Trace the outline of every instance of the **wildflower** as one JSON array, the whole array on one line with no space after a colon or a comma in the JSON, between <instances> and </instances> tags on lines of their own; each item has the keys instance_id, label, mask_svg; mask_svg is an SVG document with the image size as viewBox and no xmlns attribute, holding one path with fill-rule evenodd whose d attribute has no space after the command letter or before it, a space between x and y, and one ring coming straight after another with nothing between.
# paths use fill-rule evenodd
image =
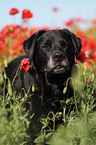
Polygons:
<instances>
[{"instance_id":1,"label":"wildflower","mask_svg":"<svg viewBox=\"0 0 96 145\"><path fill-rule=\"evenodd\" d=\"M17 8L13 8L11 9L10 9L9 13L10 15L14 15L20 12L19 11Z\"/></svg>"},{"instance_id":2,"label":"wildflower","mask_svg":"<svg viewBox=\"0 0 96 145\"><path fill-rule=\"evenodd\" d=\"M54 7L53 9L53 13L54 11L55 13L59 11L60 10L56 7Z\"/></svg>"},{"instance_id":3,"label":"wildflower","mask_svg":"<svg viewBox=\"0 0 96 145\"><path fill-rule=\"evenodd\" d=\"M84 51L88 50L88 40L85 36L85 33L83 31L79 31L77 34L77 36L81 39L82 43L82 48Z\"/></svg>"},{"instance_id":4,"label":"wildflower","mask_svg":"<svg viewBox=\"0 0 96 145\"><path fill-rule=\"evenodd\" d=\"M4 40L4 36L2 32L0 32L0 41L1 39Z\"/></svg>"},{"instance_id":5,"label":"wildflower","mask_svg":"<svg viewBox=\"0 0 96 145\"><path fill-rule=\"evenodd\" d=\"M93 54L93 60L96 61L96 50Z\"/></svg>"},{"instance_id":6,"label":"wildflower","mask_svg":"<svg viewBox=\"0 0 96 145\"><path fill-rule=\"evenodd\" d=\"M24 69L26 73L28 71L30 67L29 63L30 63L28 59L29 58L25 58L21 61L21 65L20 70Z\"/></svg>"},{"instance_id":7,"label":"wildflower","mask_svg":"<svg viewBox=\"0 0 96 145\"><path fill-rule=\"evenodd\" d=\"M24 19L24 18L28 19L33 17L33 15L28 9L24 9L22 13L22 19Z\"/></svg>"},{"instance_id":8,"label":"wildflower","mask_svg":"<svg viewBox=\"0 0 96 145\"><path fill-rule=\"evenodd\" d=\"M88 38L89 48L92 52L93 51L96 49L96 45L95 38L92 36L91 36Z\"/></svg>"},{"instance_id":9,"label":"wildflower","mask_svg":"<svg viewBox=\"0 0 96 145\"><path fill-rule=\"evenodd\" d=\"M18 50L10 50L10 54L11 56L16 55L18 55Z\"/></svg>"},{"instance_id":10,"label":"wildflower","mask_svg":"<svg viewBox=\"0 0 96 145\"><path fill-rule=\"evenodd\" d=\"M72 19L70 20L64 24L67 26L72 26L74 23L74 19Z\"/></svg>"},{"instance_id":11,"label":"wildflower","mask_svg":"<svg viewBox=\"0 0 96 145\"><path fill-rule=\"evenodd\" d=\"M79 56L81 57L76 59L78 60L82 63L86 62L87 61L87 57L84 51L80 51Z\"/></svg>"},{"instance_id":12,"label":"wildflower","mask_svg":"<svg viewBox=\"0 0 96 145\"><path fill-rule=\"evenodd\" d=\"M7 47L6 44L5 44L3 39L0 39L0 55L1 57L3 52L4 53Z\"/></svg>"},{"instance_id":13,"label":"wildflower","mask_svg":"<svg viewBox=\"0 0 96 145\"><path fill-rule=\"evenodd\" d=\"M86 51L86 54L87 58L92 60L93 58L93 57L90 51Z\"/></svg>"},{"instance_id":14,"label":"wildflower","mask_svg":"<svg viewBox=\"0 0 96 145\"><path fill-rule=\"evenodd\" d=\"M12 24L8 25L6 25L2 31L5 36L6 33L6 35L10 33L8 32L13 32L14 29Z\"/></svg>"},{"instance_id":15,"label":"wildflower","mask_svg":"<svg viewBox=\"0 0 96 145\"><path fill-rule=\"evenodd\" d=\"M92 65L93 64L91 60L87 60L86 67L88 70Z\"/></svg>"},{"instance_id":16,"label":"wildflower","mask_svg":"<svg viewBox=\"0 0 96 145\"><path fill-rule=\"evenodd\" d=\"M87 83L90 84L91 84L91 82L88 78Z\"/></svg>"},{"instance_id":17,"label":"wildflower","mask_svg":"<svg viewBox=\"0 0 96 145\"><path fill-rule=\"evenodd\" d=\"M77 17L75 20L75 21L80 22L86 22L83 18Z\"/></svg>"}]
</instances>

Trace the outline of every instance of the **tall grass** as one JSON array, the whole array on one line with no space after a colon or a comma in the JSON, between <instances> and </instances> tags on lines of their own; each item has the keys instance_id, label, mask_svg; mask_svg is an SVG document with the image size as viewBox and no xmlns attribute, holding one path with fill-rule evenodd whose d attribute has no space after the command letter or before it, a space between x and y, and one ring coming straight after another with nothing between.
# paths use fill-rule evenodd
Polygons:
<instances>
[{"instance_id":1,"label":"tall grass","mask_svg":"<svg viewBox=\"0 0 96 145\"><path fill-rule=\"evenodd\" d=\"M17 145L24 144L24 143L26 139L27 138L28 138L27 132L27 128L28 128L30 121L29 123L28 116L28 111L27 113L23 106L24 100L25 99L23 99L19 96L17 96L14 92L14 95L13 93L11 97L9 94L7 94L5 99L3 99L3 96L0 96L0 145Z\"/></svg>"},{"instance_id":2,"label":"tall grass","mask_svg":"<svg viewBox=\"0 0 96 145\"><path fill-rule=\"evenodd\" d=\"M23 99L21 96L22 95L17 95L16 92L13 92L10 81L8 81L8 89L6 93L5 94L6 89L5 87L7 79L6 74L4 72L5 63L3 63L2 68L2 72L0 74L0 145L21 145L26 144L26 139L30 137L28 136L27 131L28 126L29 128L30 121L29 123L29 118L28 113L24 107L24 103L25 103L28 97L26 93Z\"/></svg>"},{"instance_id":3,"label":"tall grass","mask_svg":"<svg viewBox=\"0 0 96 145\"><path fill-rule=\"evenodd\" d=\"M42 118L41 121L42 125L41 134L36 138L35 143L43 144L43 142L46 142L46 144L57 145L95 145L96 143L96 90L96 75L95 70L96 65L94 62L93 65L89 68L91 69L86 69L86 63L83 65L80 63L77 64L78 71L77 75L73 73L77 71L74 68L72 76L70 79L74 90L74 95L72 98L65 100L67 101L61 100L62 106L62 111L55 114L53 112L49 112L46 118ZM25 92L25 95L22 99L21 95L17 95L16 92L13 92L10 82L8 82L8 91L5 96L4 90L5 92L5 88L0 88L3 93L3 94L0 95L0 145L21 145L26 144L26 138L30 138L27 133L27 130L29 126L30 122L30 118L28 113L24 107L24 103L28 100L28 96ZM7 62L4 62L2 66L2 71L0 75L0 84L5 83L4 79L2 78L6 78L6 74L4 72L4 66L5 68ZM57 127L56 121L58 118L62 118L61 124L60 122L58 126ZM65 93L67 88L67 84L63 91L63 93ZM72 111L71 106L75 104L75 108ZM68 113L66 113L67 108L69 105ZM6 60L5 58L4 56L4 60ZM50 127L50 123L51 121L51 125Z\"/></svg>"}]
</instances>

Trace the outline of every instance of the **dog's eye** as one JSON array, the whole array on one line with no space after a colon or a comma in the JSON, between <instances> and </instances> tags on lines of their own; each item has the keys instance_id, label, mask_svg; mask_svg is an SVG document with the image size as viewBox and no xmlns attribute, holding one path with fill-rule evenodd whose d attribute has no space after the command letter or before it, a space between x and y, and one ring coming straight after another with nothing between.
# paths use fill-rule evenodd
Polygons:
<instances>
[{"instance_id":1,"label":"dog's eye","mask_svg":"<svg viewBox=\"0 0 96 145\"><path fill-rule=\"evenodd\" d=\"M42 48L50 48L51 46L51 44L47 43L46 43L42 45Z\"/></svg>"}]
</instances>

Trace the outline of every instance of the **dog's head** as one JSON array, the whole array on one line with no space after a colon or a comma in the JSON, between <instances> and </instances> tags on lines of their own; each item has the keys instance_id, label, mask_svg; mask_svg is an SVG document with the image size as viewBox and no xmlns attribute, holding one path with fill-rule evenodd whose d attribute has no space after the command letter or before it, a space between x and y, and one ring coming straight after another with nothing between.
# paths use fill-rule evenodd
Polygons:
<instances>
[{"instance_id":1,"label":"dog's head","mask_svg":"<svg viewBox=\"0 0 96 145\"><path fill-rule=\"evenodd\" d=\"M81 49L81 42L80 38L79 38L71 32L70 31L66 29L61 29L63 30L56 30L46 31L42 30L37 32L30 37L29 39L25 40L23 44L24 48L26 54L30 60L31 61L33 61L34 65L40 70L44 72L48 72L54 74L60 74L68 72L72 67L74 63L75 59L75 55L77 55L79 59L79 53Z\"/></svg>"}]
</instances>

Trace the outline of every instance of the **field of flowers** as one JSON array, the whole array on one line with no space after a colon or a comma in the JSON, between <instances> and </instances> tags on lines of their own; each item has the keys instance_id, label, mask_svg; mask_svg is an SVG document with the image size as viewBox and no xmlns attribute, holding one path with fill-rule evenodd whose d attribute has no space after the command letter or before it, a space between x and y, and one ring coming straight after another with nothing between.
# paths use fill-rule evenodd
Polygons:
<instances>
[{"instance_id":1,"label":"field of flowers","mask_svg":"<svg viewBox=\"0 0 96 145\"><path fill-rule=\"evenodd\" d=\"M34 141L39 144L46 140L48 144L55 145L96 145L96 88L96 20L90 21L84 20L81 18L75 18L77 19L72 19L65 23L66 27L69 29L79 37L81 38L82 42L82 51L85 53L81 53L81 62L75 61L79 71L79 75L74 78L73 79L72 83L74 87L74 98L63 103L62 112L57 112L57 115L52 112L52 118L49 117L50 111L47 117L41 121L43 126L41 131L41 135ZM30 123L30 118L23 105L26 101L28 97L26 93L24 99L17 95L13 92L9 81L8 86L8 91L6 95L5 94L6 75L4 69L10 61L18 56L26 54L23 49L23 41L29 37L35 32L41 29L47 30L51 30L53 28L45 27L40 27L42 28L36 27L24 27L24 23L28 24L27 23L28 19L33 17L33 14L29 10L25 9L22 13L22 17L23 23L22 25L18 25L12 24L4 26L0 32L0 145L15 145L26 144L26 138L30 138L29 137L26 131ZM55 121L57 117L62 114L64 116L63 119L64 125L60 125L57 130L55 127ZM66 109L66 105L74 103L77 108L73 111L69 111L68 115L64 114ZM78 25L79 23L89 23L92 25L88 28L82 31ZM11 9L9 13L10 15L14 15L20 12L18 9ZM48 127L48 123L50 120L53 121L53 128ZM51 129L47 130L46 131L46 126ZM57 9L55 7L54 12L57 12ZM52 136L49 140L49 138L52 134ZM67 89L65 88L64 92Z\"/></svg>"}]
</instances>

